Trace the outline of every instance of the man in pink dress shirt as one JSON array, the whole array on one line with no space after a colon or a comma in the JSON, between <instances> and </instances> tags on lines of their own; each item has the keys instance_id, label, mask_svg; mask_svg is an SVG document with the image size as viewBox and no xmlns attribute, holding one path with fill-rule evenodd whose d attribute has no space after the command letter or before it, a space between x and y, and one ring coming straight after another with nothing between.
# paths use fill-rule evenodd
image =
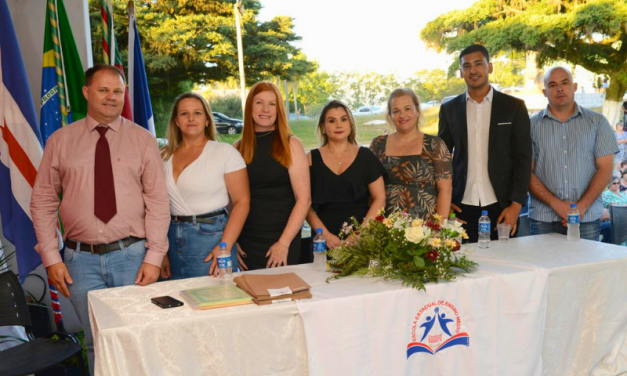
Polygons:
<instances>
[{"instance_id":1,"label":"man in pink dress shirt","mask_svg":"<svg viewBox=\"0 0 627 376\"><path fill-rule=\"evenodd\" d=\"M88 114L86 118L58 130L48 139L32 195L31 211L38 242L36 249L52 282L61 293L70 299L85 331L85 340L88 350L90 369L93 373L93 341L89 321L87 295L89 291L133 284L143 286L155 282L159 276L161 263L168 248L167 232L170 220L169 203L162 163L155 138L143 128L121 117L126 84L122 73L114 66L100 65L87 70L83 93L88 102ZM64 226L65 253L63 261L58 248L57 208Z\"/></svg>"}]
</instances>

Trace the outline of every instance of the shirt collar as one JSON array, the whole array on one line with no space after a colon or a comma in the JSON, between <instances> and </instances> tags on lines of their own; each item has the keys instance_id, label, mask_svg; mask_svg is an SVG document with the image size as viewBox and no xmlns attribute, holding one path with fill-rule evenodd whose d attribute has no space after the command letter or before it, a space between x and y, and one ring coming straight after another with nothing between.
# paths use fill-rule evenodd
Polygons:
<instances>
[{"instance_id":1,"label":"shirt collar","mask_svg":"<svg viewBox=\"0 0 627 376\"><path fill-rule=\"evenodd\" d=\"M112 130L116 132L118 132L119 129L121 125L124 120L121 116L117 119L108 124L100 123L98 122L89 115L86 116L86 121L87 127L90 132L94 130L97 126L102 125L106 125Z\"/></svg>"},{"instance_id":2,"label":"shirt collar","mask_svg":"<svg viewBox=\"0 0 627 376\"><path fill-rule=\"evenodd\" d=\"M490 89L488 93L484 98L484 99L481 103L484 103L486 100L488 103L492 103L493 99L493 89L490 85ZM470 96L467 89L466 94L466 102L471 101L476 102L474 103L478 103L480 102L477 102L473 99Z\"/></svg>"},{"instance_id":3,"label":"shirt collar","mask_svg":"<svg viewBox=\"0 0 627 376\"><path fill-rule=\"evenodd\" d=\"M583 116L584 114L580 105L575 102L575 110L573 114L566 120L566 122L570 121L573 118L580 115ZM557 119L552 113L550 110L550 105L546 105L548 106L543 110L542 117L543 118L547 117L554 120L561 122L561 120Z\"/></svg>"}]
</instances>

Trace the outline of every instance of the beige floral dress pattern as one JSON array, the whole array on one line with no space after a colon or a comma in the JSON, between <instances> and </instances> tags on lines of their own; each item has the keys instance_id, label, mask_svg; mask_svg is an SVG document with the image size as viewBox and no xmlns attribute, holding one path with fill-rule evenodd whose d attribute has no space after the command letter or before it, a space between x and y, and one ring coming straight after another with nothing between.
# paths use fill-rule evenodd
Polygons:
<instances>
[{"instance_id":1,"label":"beige floral dress pattern","mask_svg":"<svg viewBox=\"0 0 627 376\"><path fill-rule=\"evenodd\" d=\"M387 173L385 177L386 201L386 213L391 213L399 210L407 213L417 218L427 219L436 212L437 196L438 191L435 183L439 180L444 180L452 178L452 157L446 145L439 137L425 134L423 140L422 151L420 155L397 156L387 156L386 151L387 135L376 137L369 147L381 161Z\"/></svg>"}]
</instances>

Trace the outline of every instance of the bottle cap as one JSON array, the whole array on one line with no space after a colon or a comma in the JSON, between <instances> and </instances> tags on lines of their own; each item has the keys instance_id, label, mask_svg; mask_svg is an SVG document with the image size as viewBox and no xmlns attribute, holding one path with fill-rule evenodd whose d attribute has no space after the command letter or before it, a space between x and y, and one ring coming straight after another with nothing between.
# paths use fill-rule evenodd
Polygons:
<instances>
[{"instance_id":1,"label":"bottle cap","mask_svg":"<svg viewBox=\"0 0 627 376\"><path fill-rule=\"evenodd\" d=\"M450 213L449 218L455 218L456 216L456 214L454 213Z\"/></svg>"},{"instance_id":2,"label":"bottle cap","mask_svg":"<svg viewBox=\"0 0 627 376\"><path fill-rule=\"evenodd\" d=\"M221 242L219 243L220 247L221 248L225 248L227 247L227 243L225 242Z\"/></svg>"},{"instance_id":3,"label":"bottle cap","mask_svg":"<svg viewBox=\"0 0 627 376\"><path fill-rule=\"evenodd\" d=\"M483 210L482 212L482 216L487 216L488 215L488 211L487 210Z\"/></svg>"},{"instance_id":4,"label":"bottle cap","mask_svg":"<svg viewBox=\"0 0 627 376\"><path fill-rule=\"evenodd\" d=\"M322 228L318 228L317 230L316 228L316 232L317 234L321 234L323 233L323 229Z\"/></svg>"},{"instance_id":5,"label":"bottle cap","mask_svg":"<svg viewBox=\"0 0 627 376\"><path fill-rule=\"evenodd\" d=\"M571 209L576 208L576 204L575 203L571 203L573 204L570 204L570 207Z\"/></svg>"}]
</instances>

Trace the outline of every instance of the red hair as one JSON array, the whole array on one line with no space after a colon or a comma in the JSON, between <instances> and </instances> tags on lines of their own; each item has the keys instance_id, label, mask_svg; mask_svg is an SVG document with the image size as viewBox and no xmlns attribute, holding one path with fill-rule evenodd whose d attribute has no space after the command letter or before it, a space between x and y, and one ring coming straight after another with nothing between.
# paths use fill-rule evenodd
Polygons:
<instances>
[{"instance_id":1,"label":"red hair","mask_svg":"<svg viewBox=\"0 0 627 376\"><path fill-rule=\"evenodd\" d=\"M254 85L251 89L247 97L244 115L244 125L242 137L237 147L238 150L247 164L251 163L254 157L256 148L256 138L254 124L252 116L253 99L257 94L267 91L273 92L276 96L276 102L277 114L275 124L273 143L271 151L272 157L284 167L289 168L292 161L289 140L292 134L288 124L286 111L282 96L277 86L270 82L266 81L261 81Z\"/></svg>"}]
</instances>

